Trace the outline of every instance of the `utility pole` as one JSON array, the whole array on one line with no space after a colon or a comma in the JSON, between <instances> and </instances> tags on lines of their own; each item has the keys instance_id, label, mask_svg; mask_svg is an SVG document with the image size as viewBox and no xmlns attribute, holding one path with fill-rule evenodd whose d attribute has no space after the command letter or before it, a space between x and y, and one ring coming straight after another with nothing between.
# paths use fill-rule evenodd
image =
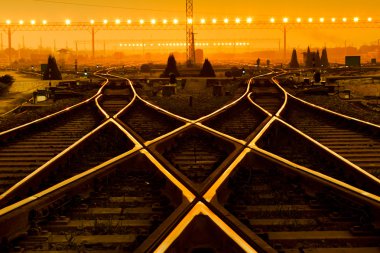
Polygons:
<instances>
[{"instance_id":1,"label":"utility pole","mask_svg":"<svg viewBox=\"0 0 380 253\"><path fill-rule=\"evenodd\" d=\"M96 58L95 57L95 30L93 26L91 30L92 36L92 59Z\"/></svg>"},{"instance_id":2,"label":"utility pole","mask_svg":"<svg viewBox=\"0 0 380 253\"><path fill-rule=\"evenodd\" d=\"M9 62L10 66L12 62L12 51L11 53L12 43L11 29L12 28L8 27L8 41L9 57Z\"/></svg>"},{"instance_id":3,"label":"utility pole","mask_svg":"<svg viewBox=\"0 0 380 253\"><path fill-rule=\"evenodd\" d=\"M106 40L104 40L103 48L104 62L106 62Z\"/></svg>"},{"instance_id":4,"label":"utility pole","mask_svg":"<svg viewBox=\"0 0 380 253\"><path fill-rule=\"evenodd\" d=\"M284 63L286 63L286 25L284 25L284 30L283 28L284 36L284 50L283 48L284 52L283 54L284 59Z\"/></svg>"},{"instance_id":5,"label":"utility pole","mask_svg":"<svg viewBox=\"0 0 380 253\"><path fill-rule=\"evenodd\" d=\"M76 60L78 57L78 42L76 39L75 43L76 53Z\"/></svg>"},{"instance_id":6,"label":"utility pole","mask_svg":"<svg viewBox=\"0 0 380 253\"><path fill-rule=\"evenodd\" d=\"M344 43L345 45L345 56L347 56L347 41L346 39Z\"/></svg>"},{"instance_id":7,"label":"utility pole","mask_svg":"<svg viewBox=\"0 0 380 253\"><path fill-rule=\"evenodd\" d=\"M191 65L195 64L195 52L194 39L193 20L193 0L186 0L186 47L187 65Z\"/></svg>"}]
</instances>

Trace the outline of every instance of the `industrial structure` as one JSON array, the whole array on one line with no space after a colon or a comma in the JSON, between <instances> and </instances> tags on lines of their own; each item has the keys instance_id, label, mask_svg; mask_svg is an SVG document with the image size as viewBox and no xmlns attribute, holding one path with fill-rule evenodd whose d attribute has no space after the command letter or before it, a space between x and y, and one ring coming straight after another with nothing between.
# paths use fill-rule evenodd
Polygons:
<instances>
[{"instance_id":1,"label":"industrial structure","mask_svg":"<svg viewBox=\"0 0 380 253\"><path fill-rule=\"evenodd\" d=\"M187 19L186 26L186 47L187 65L191 65L195 64L195 48L194 39L193 20L193 0L186 0L186 21Z\"/></svg>"},{"instance_id":2,"label":"industrial structure","mask_svg":"<svg viewBox=\"0 0 380 253\"><path fill-rule=\"evenodd\" d=\"M21 20L15 22L9 19L0 24L0 32L7 34L8 45L9 53L12 46L12 36L15 32L24 31L88 31L91 35L91 43L92 57L95 58L95 35L97 31L118 30L122 30L129 31L133 30L160 31L175 30L186 31L186 52L188 63L195 63L195 52L194 31L220 30L229 31L236 29L244 30L265 29L271 29L281 31L283 38L283 44L284 60L286 60L287 42L287 32L291 29L303 29L308 28L317 29L324 28L351 29L358 28L363 29L367 28L372 29L380 27L380 20L369 17L362 19L358 17L348 18L344 17L339 19L334 17L328 18L308 18L292 17L255 19L251 17L241 18L202 18L196 21L193 16L193 1L186 0L186 20L176 19L178 18L157 20L158 19L140 19L136 20L128 19L124 20L116 19L112 21L106 19L99 21L95 20L91 20L87 22L75 22L69 19L62 22L52 22L45 20L38 21L33 19L28 22ZM9 62L12 63L11 54L9 54Z\"/></svg>"}]
</instances>

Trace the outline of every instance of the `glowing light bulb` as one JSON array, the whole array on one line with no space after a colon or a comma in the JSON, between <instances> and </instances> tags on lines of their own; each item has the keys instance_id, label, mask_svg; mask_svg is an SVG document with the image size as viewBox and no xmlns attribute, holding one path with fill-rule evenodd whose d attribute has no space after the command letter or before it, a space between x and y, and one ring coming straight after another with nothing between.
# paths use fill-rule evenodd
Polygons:
<instances>
[{"instance_id":1,"label":"glowing light bulb","mask_svg":"<svg viewBox=\"0 0 380 253\"><path fill-rule=\"evenodd\" d=\"M201 24L205 24L206 22L207 21L203 18L200 20Z\"/></svg>"},{"instance_id":2,"label":"glowing light bulb","mask_svg":"<svg viewBox=\"0 0 380 253\"><path fill-rule=\"evenodd\" d=\"M308 18L308 22L311 23L313 22L313 18Z\"/></svg>"},{"instance_id":3,"label":"glowing light bulb","mask_svg":"<svg viewBox=\"0 0 380 253\"><path fill-rule=\"evenodd\" d=\"M226 17L224 20L224 24L225 22L227 24L229 21L228 17L227 19Z\"/></svg>"},{"instance_id":4,"label":"glowing light bulb","mask_svg":"<svg viewBox=\"0 0 380 253\"><path fill-rule=\"evenodd\" d=\"M302 20L299 16L296 20L297 23L301 23Z\"/></svg>"},{"instance_id":5,"label":"glowing light bulb","mask_svg":"<svg viewBox=\"0 0 380 253\"><path fill-rule=\"evenodd\" d=\"M241 22L240 18L236 18L235 21L235 23L239 24Z\"/></svg>"},{"instance_id":6,"label":"glowing light bulb","mask_svg":"<svg viewBox=\"0 0 380 253\"><path fill-rule=\"evenodd\" d=\"M289 19L286 17L283 18L283 23L288 23Z\"/></svg>"},{"instance_id":7,"label":"glowing light bulb","mask_svg":"<svg viewBox=\"0 0 380 253\"><path fill-rule=\"evenodd\" d=\"M121 23L120 19L116 19L115 21L115 25L116 23L117 25Z\"/></svg>"},{"instance_id":8,"label":"glowing light bulb","mask_svg":"<svg viewBox=\"0 0 380 253\"><path fill-rule=\"evenodd\" d=\"M252 23L252 18L250 17L249 16L246 20L247 23Z\"/></svg>"},{"instance_id":9,"label":"glowing light bulb","mask_svg":"<svg viewBox=\"0 0 380 253\"><path fill-rule=\"evenodd\" d=\"M19 20L19 24L22 25L24 24L24 21L23 20Z\"/></svg>"},{"instance_id":10,"label":"glowing light bulb","mask_svg":"<svg viewBox=\"0 0 380 253\"><path fill-rule=\"evenodd\" d=\"M178 19L174 19L173 22L173 24L178 24Z\"/></svg>"},{"instance_id":11,"label":"glowing light bulb","mask_svg":"<svg viewBox=\"0 0 380 253\"><path fill-rule=\"evenodd\" d=\"M71 20L70 19L66 19L65 22L66 25L70 25L71 24Z\"/></svg>"},{"instance_id":12,"label":"glowing light bulb","mask_svg":"<svg viewBox=\"0 0 380 253\"><path fill-rule=\"evenodd\" d=\"M215 18L213 18L212 21L213 24L216 24L217 23L217 19Z\"/></svg>"}]
</instances>

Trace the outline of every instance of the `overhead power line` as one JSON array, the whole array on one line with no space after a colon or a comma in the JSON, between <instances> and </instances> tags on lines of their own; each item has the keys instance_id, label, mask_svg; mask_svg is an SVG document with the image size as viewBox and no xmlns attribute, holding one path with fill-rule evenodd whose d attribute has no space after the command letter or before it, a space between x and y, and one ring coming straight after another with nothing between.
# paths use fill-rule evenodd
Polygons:
<instances>
[{"instance_id":1,"label":"overhead power line","mask_svg":"<svg viewBox=\"0 0 380 253\"><path fill-rule=\"evenodd\" d=\"M141 11L160 12L178 12L181 10L160 10L156 9L138 8L133 8L121 6L107 5L97 4L85 3L81 3L65 1L45 0L35 0L33 1L39 2L43 2L57 4L73 5L78 6L84 6L102 8L122 9L127 10Z\"/></svg>"}]
</instances>

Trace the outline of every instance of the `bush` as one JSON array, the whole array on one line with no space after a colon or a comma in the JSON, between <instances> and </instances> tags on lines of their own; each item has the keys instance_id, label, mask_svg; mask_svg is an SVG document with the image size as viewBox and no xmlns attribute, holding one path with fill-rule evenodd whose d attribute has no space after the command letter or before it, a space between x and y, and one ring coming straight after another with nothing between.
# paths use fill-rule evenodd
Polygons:
<instances>
[{"instance_id":1,"label":"bush","mask_svg":"<svg viewBox=\"0 0 380 253\"><path fill-rule=\"evenodd\" d=\"M12 84L14 83L15 79L14 80L13 76L7 74L5 75L0 77L0 95L2 95L7 92Z\"/></svg>"},{"instance_id":2,"label":"bush","mask_svg":"<svg viewBox=\"0 0 380 253\"><path fill-rule=\"evenodd\" d=\"M14 80L13 76L7 74L5 75L0 77L0 82L5 84L10 85L14 83L15 79Z\"/></svg>"}]
</instances>

